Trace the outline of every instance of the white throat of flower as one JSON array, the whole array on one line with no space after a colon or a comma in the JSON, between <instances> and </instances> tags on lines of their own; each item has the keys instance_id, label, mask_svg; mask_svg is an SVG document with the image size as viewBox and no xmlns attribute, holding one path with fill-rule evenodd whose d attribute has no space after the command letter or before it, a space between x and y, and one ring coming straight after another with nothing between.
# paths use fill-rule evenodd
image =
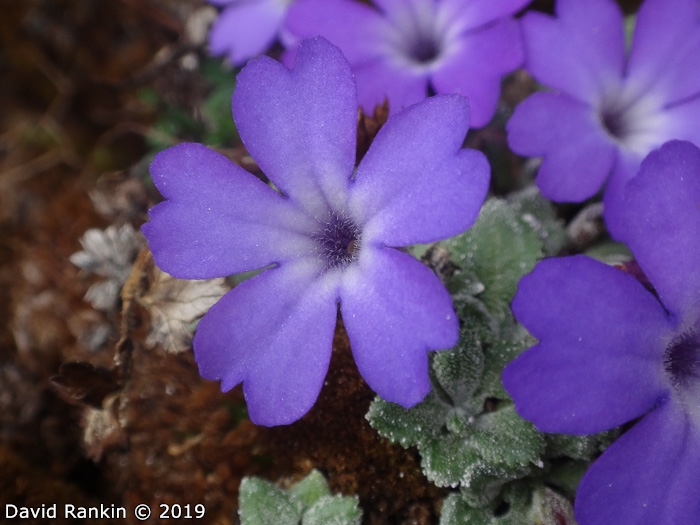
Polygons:
<instances>
[{"instance_id":1,"label":"white throat of flower","mask_svg":"<svg viewBox=\"0 0 700 525\"><path fill-rule=\"evenodd\" d=\"M429 71L435 69L449 52L457 30L454 20L449 20L445 12L440 10L440 6L433 1L418 0L408 2L399 9L386 14L391 24L391 30L387 35L387 55L401 67L408 67L420 71Z\"/></svg>"},{"instance_id":2,"label":"white throat of flower","mask_svg":"<svg viewBox=\"0 0 700 525\"><path fill-rule=\"evenodd\" d=\"M629 90L617 89L605 96L597 109L597 113L601 124L606 133L621 147L640 156L645 156L653 149L660 146L665 140L665 130L668 126L668 118L663 109L662 102L652 94L644 94L640 96L632 96Z\"/></svg>"}]
</instances>

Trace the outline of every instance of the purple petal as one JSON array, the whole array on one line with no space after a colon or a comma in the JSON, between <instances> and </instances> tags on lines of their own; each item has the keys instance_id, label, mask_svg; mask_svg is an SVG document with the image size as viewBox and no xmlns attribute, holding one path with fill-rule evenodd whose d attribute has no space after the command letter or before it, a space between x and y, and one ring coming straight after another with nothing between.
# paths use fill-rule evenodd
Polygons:
<instances>
[{"instance_id":1,"label":"purple petal","mask_svg":"<svg viewBox=\"0 0 700 525\"><path fill-rule=\"evenodd\" d=\"M442 0L440 9L451 13L464 19L465 29L474 29L494 21L515 14L532 0Z\"/></svg>"},{"instance_id":2,"label":"purple petal","mask_svg":"<svg viewBox=\"0 0 700 525\"><path fill-rule=\"evenodd\" d=\"M700 499L697 494L697 477L700 470L700 435L696 425L678 404L667 401L655 409L609 447L601 457L593 464L582 480L576 497L575 514L579 523L587 525L691 524L697 522L700 515Z\"/></svg>"},{"instance_id":3,"label":"purple petal","mask_svg":"<svg viewBox=\"0 0 700 525\"><path fill-rule=\"evenodd\" d=\"M688 142L672 141L653 152L642 163L639 174L625 187L624 210L608 221L619 219L613 225L620 239L627 243L667 309L679 316L697 308L700 286L700 273L697 268L700 257L700 151L697 147Z\"/></svg>"},{"instance_id":4,"label":"purple petal","mask_svg":"<svg viewBox=\"0 0 700 525\"><path fill-rule=\"evenodd\" d=\"M421 101L427 97L428 81L428 73L415 71L397 66L388 58L381 58L362 64L356 65L353 70L357 84L358 101L365 111L372 112L376 105L381 105L388 97L390 113L395 114L407 107Z\"/></svg>"},{"instance_id":5,"label":"purple petal","mask_svg":"<svg viewBox=\"0 0 700 525\"><path fill-rule=\"evenodd\" d=\"M512 307L515 317L541 342L517 358L504 369L502 377L504 386L514 400L519 414L532 422L542 431L578 434L590 434L616 427L647 412L667 390L662 363L664 339L670 333L671 325L661 305L635 278L619 270L583 256L554 259L546 259L537 264L533 272L521 279Z\"/></svg>"},{"instance_id":6,"label":"purple petal","mask_svg":"<svg viewBox=\"0 0 700 525\"><path fill-rule=\"evenodd\" d=\"M318 269L313 264L293 263L265 271L261 274L240 284L215 304L199 323L193 344L196 359L202 376L207 379L222 380L221 389L227 391L242 381L251 420L257 424L269 426L291 423L305 414L313 405L321 389L328 368L337 313L335 289L318 278Z\"/></svg>"},{"instance_id":7,"label":"purple petal","mask_svg":"<svg viewBox=\"0 0 700 525\"><path fill-rule=\"evenodd\" d=\"M537 183L544 195L552 200L580 202L596 194L608 177L615 161L617 147L603 129L596 112L590 107L564 94L546 93L536 93L518 105L507 126L509 146L518 154L529 156L545 156L538 174Z\"/></svg>"},{"instance_id":8,"label":"purple petal","mask_svg":"<svg viewBox=\"0 0 700 525\"><path fill-rule=\"evenodd\" d=\"M625 53L622 15L618 6L610 0L558 0L557 5L558 20L532 11L522 19L526 56L526 67L540 82L569 94L580 100L590 102L600 99L605 91L619 83L623 72Z\"/></svg>"},{"instance_id":9,"label":"purple petal","mask_svg":"<svg viewBox=\"0 0 700 525\"><path fill-rule=\"evenodd\" d=\"M695 31L680 46L667 61L666 68L657 77L658 81L652 88L656 94L663 97L667 105L675 104L693 98L697 98L700 93L700 27L696 26Z\"/></svg>"},{"instance_id":10,"label":"purple petal","mask_svg":"<svg viewBox=\"0 0 700 525\"><path fill-rule=\"evenodd\" d=\"M221 7L222 6L230 5L239 3L243 3L248 1L250 0L207 0L207 2L213 5Z\"/></svg>"},{"instance_id":11,"label":"purple petal","mask_svg":"<svg viewBox=\"0 0 700 525\"><path fill-rule=\"evenodd\" d=\"M220 15L211 28L209 36L209 43L212 54L218 55L227 54L231 62L235 65L240 65L244 63L250 58L264 53L274 41L284 19L286 10L281 3L274 0L265 0L257 2L240 2L225 9Z\"/></svg>"},{"instance_id":12,"label":"purple petal","mask_svg":"<svg viewBox=\"0 0 700 525\"><path fill-rule=\"evenodd\" d=\"M604 201L604 215L608 231L613 238L619 240L620 235L615 226L620 223L620 218L614 216L620 213L625 213L624 192L627 182L637 175L641 163L644 157L626 150L620 149L617 154L611 175L605 187Z\"/></svg>"},{"instance_id":13,"label":"purple petal","mask_svg":"<svg viewBox=\"0 0 700 525\"><path fill-rule=\"evenodd\" d=\"M388 29L386 20L374 9L367 5L359 3L353 0L299 0L291 6L286 23L287 28L293 33L303 38L319 35L327 39L332 43L340 47L348 61L352 64L369 60L378 57L381 52L377 43L381 36L382 32Z\"/></svg>"},{"instance_id":14,"label":"purple petal","mask_svg":"<svg viewBox=\"0 0 700 525\"><path fill-rule=\"evenodd\" d=\"M432 8L432 4L434 4L434 0L372 0L372 2L388 16L392 18L396 16L403 17L403 14L415 10L421 10L427 7Z\"/></svg>"},{"instance_id":15,"label":"purple petal","mask_svg":"<svg viewBox=\"0 0 700 525\"><path fill-rule=\"evenodd\" d=\"M350 197L351 215L364 225L362 242L379 243L394 246L433 242L462 232L474 222L485 197L489 182L489 166L483 155L475 150L461 150L462 144L468 128L469 111L466 99L455 95L438 95L416 105L391 118L380 131L357 170Z\"/></svg>"},{"instance_id":16,"label":"purple petal","mask_svg":"<svg viewBox=\"0 0 700 525\"><path fill-rule=\"evenodd\" d=\"M316 224L290 202L252 175L219 154L202 145L183 143L157 154L151 166L151 175L156 186L167 200L150 209L150 221L142 227L158 266L175 277L187 279L200 279L225 276L258 268L294 257L305 250L312 250L311 242L304 233L313 230Z\"/></svg>"},{"instance_id":17,"label":"purple petal","mask_svg":"<svg viewBox=\"0 0 700 525\"><path fill-rule=\"evenodd\" d=\"M483 30L465 34L456 41L457 48L433 74L431 81L437 93L457 93L468 96L472 112L472 127L481 127L488 123L495 111L500 92L501 76L521 66L523 59L522 42L518 23L513 20L504 20Z\"/></svg>"},{"instance_id":18,"label":"purple petal","mask_svg":"<svg viewBox=\"0 0 700 525\"><path fill-rule=\"evenodd\" d=\"M698 18L700 14L697 0L646 0L641 6L637 15L633 44L630 54L627 77L632 91L640 94L648 91L652 85L661 83L659 91L669 103L684 98L688 92L697 92L699 50L698 49Z\"/></svg>"},{"instance_id":19,"label":"purple petal","mask_svg":"<svg viewBox=\"0 0 700 525\"><path fill-rule=\"evenodd\" d=\"M355 162L357 106L356 92L349 65L338 48L319 37L301 42L292 71L266 56L252 61L238 74L237 87L233 96L233 114L243 143L263 171L278 188L309 211L310 215L323 215L329 204L335 209L345 209L344 199Z\"/></svg>"},{"instance_id":20,"label":"purple petal","mask_svg":"<svg viewBox=\"0 0 700 525\"><path fill-rule=\"evenodd\" d=\"M358 266L349 269L344 277L340 293L341 311L358 369L371 388L386 400L410 407L421 401L431 388L428 373L428 351L452 347L458 341L458 324L449 295L437 277L424 265L410 256L392 249L367 247L361 252Z\"/></svg>"},{"instance_id":21,"label":"purple petal","mask_svg":"<svg viewBox=\"0 0 700 525\"><path fill-rule=\"evenodd\" d=\"M696 144L700 144L700 97L673 106L667 109L663 113L664 117L663 121L657 124L658 142L654 147L658 148L666 141L674 139L691 141Z\"/></svg>"}]
</instances>

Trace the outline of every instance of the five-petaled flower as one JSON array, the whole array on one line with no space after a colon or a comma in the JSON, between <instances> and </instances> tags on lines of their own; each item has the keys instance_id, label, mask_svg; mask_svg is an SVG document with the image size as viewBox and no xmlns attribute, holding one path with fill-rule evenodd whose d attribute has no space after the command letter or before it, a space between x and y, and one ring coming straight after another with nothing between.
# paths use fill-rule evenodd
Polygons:
<instances>
[{"instance_id":1,"label":"five-petaled flower","mask_svg":"<svg viewBox=\"0 0 700 525\"><path fill-rule=\"evenodd\" d=\"M473 224L488 187L489 167L482 153L461 148L468 128L469 110L466 100L457 94L434 97L390 118L355 171L357 100L351 69L339 49L320 38L302 41L292 70L266 57L251 61L239 74L233 100L233 115L243 143L279 192L215 152L199 144L181 144L158 154L150 168L154 182L167 200L153 208L143 229L159 267L178 278L201 279L265 268L260 274L242 283L221 299L200 321L194 340L194 352L203 378L221 379L224 391L242 382L252 421L266 425L289 424L305 414L315 402L327 372L339 304L357 365L368 384L384 398L408 407L422 400L429 390L428 350L449 348L458 341L458 322L448 293L430 269L396 247L431 242L457 234Z\"/></svg>"},{"instance_id":2,"label":"five-petaled flower","mask_svg":"<svg viewBox=\"0 0 700 525\"><path fill-rule=\"evenodd\" d=\"M673 141L647 156L638 175L627 184L622 195L624 207L616 217L615 228L633 252L655 292L651 292L630 274L582 256L542 260L531 274L522 279L512 306L517 319L541 341L504 368L503 377L504 386L514 399L518 412L543 431L576 434L596 433L642 417L593 464L581 482L575 502L577 521L582 525L669 525L697 523L700 516L697 482L700 469L700 231L700 151L689 142Z\"/></svg>"},{"instance_id":3,"label":"five-petaled flower","mask_svg":"<svg viewBox=\"0 0 700 525\"><path fill-rule=\"evenodd\" d=\"M538 81L550 87L552 91L535 93L518 106L508 125L510 147L517 153L528 156L544 156L536 181L543 194L552 200L579 202L593 196L608 182L605 198L606 205L614 206L626 182L636 174L643 158L653 149L672 139L681 139L700 144L700 6L696 0L646 0L638 12L631 49L626 52L623 16L615 0L557 0L557 19L533 11L522 18L526 68Z\"/></svg>"},{"instance_id":4,"label":"five-petaled flower","mask_svg":"<svg viewBox=\"0 0 700 525\"><path fill-rule=\"evenodd\" d=\"M360 105L370 112L387 98L392 113L426 98L430 89L438 93L458 93L468 97L471 109L471 125L480 127L488 123L496 109L502 77L520 66L524 60L519 25L511 16L531 0L374 0L374 7L352 0L298 0L289 11L287 25L290 32L300 37L323 36L341 48L350 63L356 78Z\"/></svg>"},{"instance_id":5,"label":"five-petaled flower","mask_svg":"<svg viewBox=\"0 0 700 525\"><path fill-rule=\"evenodd\" d=\"M215 55L226 55L232 64L238 66L243 64L249 59L266 52L276 39L284 36L284 23L290 3L294 0L207 0L212 4L223 7L221 14L211 27L209 35L209 43L210 51Z\"/></svg>"}]
</instances>

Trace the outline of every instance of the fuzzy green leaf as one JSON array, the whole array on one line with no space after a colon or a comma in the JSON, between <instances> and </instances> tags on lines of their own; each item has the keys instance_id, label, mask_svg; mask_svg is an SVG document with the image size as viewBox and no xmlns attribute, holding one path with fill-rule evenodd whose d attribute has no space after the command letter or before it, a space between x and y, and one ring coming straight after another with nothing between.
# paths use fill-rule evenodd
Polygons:
<instances>
[{"instance_id":1,"label":"fuzzy green leaf","mask_svg":"<svg viewBox=\"0 0 700 525\"><path fill-rule=\"evenodd\" d=\"M423 469L427 478L438 486L447 487L456 487L461 483L471 483L472 473L481 467L480 458L477 450L469 446L468 440L459 434L448 433L437 438L426 440L420 448Z\"/></svg>"},{"instance_id":2,"label":"fuzzy green leaf","mask_svg":"<svg viewBox=\"0 0 700 525\"><path fill-rule=\"evenodd\" d=\"M378 397L373 401L366 416L371 425L383 436L404 447L413 446L439 432L445 420L445 416L449 407L439 400L434 392L430 392L424 401L410 409L406 409L397 404L385 401Z\"/></svg>"},{"instance_id":3,"label":"fuzzy green leaf","mask_svg":"<svg viewBox=\"0 0 700 525\"><path fill-rule=\"evenodd\" d=\"M497 495L499 486L506 482L523 476L544 465L540 457L544 450L544 438L531 424L516 415L513 405L509 403L495 411L482 414L472 419L462 433L452 433L442 434L419 444L425 475L437 485L455 487L460 484L474 496L482 504Z\"/></svg>"},{"instance_id":4,"label":"fuzzy green leaf","mask_svg":"<svg viewBox=\"0 0 700 525\"><path fill-rule=\"evenodd\" d=\"M537 482L518 482L509 484L505 487L502 494L487 505L482 507L474 507L464 498L464 494L455 493L450 495L443 504L440 525L575 525L572 506L567 499Z\"/></svg>"},{"instance_id":5,"label":"fuzzy green leaf","mask_svg":"<svg viewBox=\"0 0 700 525\"><path fill-rule=\"evenodd\" d=\"M535 464L541 467L542 463L540 457L545 451L545 443L543 435L529 422L521 418L515 411L514 405L508 403L492 412L485 413L475 419L475 425L474 442L485 461L494 464L502 464L507 468L525 466L529 464Z\"/></svg>"},{"instance_id":6,"label":"fuzzy green leaf","mask_svg":"<svg viewBox=\"0 0 700 525\"><path fill-rule=\"evenodd\" d=\"M610 445L620 433L615 430L592 435L579 436L562 434L546 434L547 450L547 456L552 458L565 457L587 461L591 461Z\"/></svg>"},{"instance_id":7,"label":"fuzzy green leaf","mask_svg":"<svg viewBox=\"0 0 700 525\"><path fill-rule=\"evenodd\" d=\"M484 369L484 358L479 340L474 331L464 328L461 332L460 340L456 348L448 351L437 352L432 355L431 368L435 385L438 395L443 394L446 402L451 406L463 408L468 414L472 415L481 411L481 403L476 407L471 406L473 394L478 388Z\"/></svg>"},{"instance_id":8,"label":"fuzzy green leaf","mask_svg":"<svg viewBox=\"0 0 700 525\"><path fill-rule=\"evenodd\" d=\"M484 369L479 387L475 393L475 397L482 399L493 398L503 400L510 399L502 385L501 376L504 367L525 349L531 346L532 340L524 330L522 333L515 339L521 339L520 341L514 342L507 340L499 341L491 345L485 350Z\"/></svg>"},{"instance_id":9,"label":"fuzzy green leaf","mask_svg":"<svg viewBox=\"0 0 700 525\"><path fill-rule=\"evenodd\" d=\"M312 506L305 512L302 521L302 525L360 525L362 517L362 512L358 506L358 498L354 497L332 496L328 495L322 497Z\"/></svg>"},{"instance_id":10,"label":"fuzzy green leaf","mask_svg":"<svg viewBox=\"0 0 700 525\"><path fill-rule=\"evenodd\" d=\"M242 525L315 525L360 525L362 513L358 506L358 498L331 494L325 479L319 471L313 469L307 476L287 491L281 489L269 482L258 478L243 478L239 493L239 514Z\"/></svg>"},{"instance_id":11,"label":"fuzzy green leaf","mask_svg":"<svg viewBox=\"0 0 700 525\"><path fill-rule=\"evenodd\" d=\"M535 231L542 243L545 255L550 256L558 254L563 248L567 241L566 232L563 221L556 216L556 212L551 202L542 196L537 186L533 185L508 196L508 202L519 217Z\"/></svg>"},{"instance_id":12,"label":"fuzzy green leaf","mask_svg":"<svg viewBox=\"0 0 700 525\"><path fill-rule=\"evenodd\" d=\"M585 461L569 459L560 459L552 465L544 478L548 485L555 487L567 496L573 498L575 495L579 484L583 476L588 469L590 463Z\"/></svg>"},{"instance_id":13,"label":"fuzzy green leaf","mask_svg":"<svg viewBox=\"0 0 700 525\"><path fill-rule=\"evenodd\" d=\"M450 253L452 261L468 276L474 276L485 287L478 297L499 322L509 321L512 317L510 311L510 303L515 293L519 279L533 268L536 262L543 254L543 245L538 234L531 225L524 221L508 203L502 199L492 198L485 203L475 224L470 230L443 243Z\"/></svg>"},{"instance_id":14,"label":"fuzzy green leaf","mask_svg":"<svg viewBox=\"0 0 700 525\"><path fill-rule=\"evenodd\" d=\"M298 504L301 508L309 508L318 501L322 497L331 495L327 482L321 473L314 468L308 475L293 486L290 490L290 495L293 501Z\"/></svg>"},{"instance_id":15,"label":"fuzzy green leaf","mask_svg":"<svg viewBox=\"0 0 700 525\"><path fill-rule=\"evenodd\" d=\"M301 511L288 495L268 481L256 478L243 478L239 492L239 514L242 525L298 525L301 515Z\"/></svg>"},{"instance_id":16,"label":"fuzzy green leaf","mask_svg":"<svg viewBox=\"0 0 700 525\"><path fill-rule=\"evenodd\" d=\"M593 258L610 265L622 264L631 261L635 257L626 245L622 243L610 240L606 240L595 245L588 249L585 254Z\"/></svg>"},{"instance_id":17,"label":"fuzzy green leaf","mask_svg":"<svg viewBox=\"0 0 700 525\"><path fill-rule=\"evenodd\" d=\"M209 60L204 62L203 69L204 76L213 89L202 106L202 118L206 125L206 131L203 142L211 146L230 147L235 141L237 137L237 131L234 121L231 116L231 101L235 86L235 76L234 72L222 67L220 61Z\"/></svg>"},{"instance_id":18,"label":"fuzzy green leaf","mask_svg":"<svg viewBox=\"0 0 700 525\"><path fill-rule=\"evenodd\" d=\"M530 524L531 507L530 488L519 483L510 485L505 489L502 497L494 499L488 505L481 507L472 506L460 493L451 494L444 502L441 514L440 525L526 525Z\"/></svg>"},{"instance_id":19,"label":"fuzzy green leaf","mask_svg":"<svg viewBox=\"0 0 700 525\"><path fill-rule=\"evenodd\" d=\"M532 491L532 495L529 515L527 523L535 525L576 525L572 505L570 501L546 486L541 486Z\"/></svg>"}]
</instances>

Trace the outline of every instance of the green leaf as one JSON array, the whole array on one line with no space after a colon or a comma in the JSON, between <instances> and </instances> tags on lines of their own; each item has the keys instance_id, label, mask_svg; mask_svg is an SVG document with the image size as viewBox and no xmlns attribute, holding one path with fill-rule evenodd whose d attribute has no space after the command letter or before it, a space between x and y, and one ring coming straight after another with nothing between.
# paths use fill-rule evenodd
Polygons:
<instances>
[{"instance_id":1,"label":"green leaf","mask_svg":"<svg viewBox=\"0 0 700 525\"><path fill-rule=\"evenodd\" d=\"M303 514L302 525L360 525L362 517L362 512L358 506L358 497L354 497L332 496L328 495L322 497Z\"/></svg>"},{"instance_id":2,"label":"green leaf","mask_svg":"<svg viewBox=\"0 0 700 525\"><path fill-rule=\"evenodd\" d=\"M538 234L531 225L524 221L508 203L502 199L492 198L485 203L475 224L470 230L458 236L443 242L453 261L471 281L476 277L485 288L478 296L492 315L501 323L511 320L510 303L515 293L519 279L533 268L536 262L543 254L543 246Z\"/></svg>"},{"instance_id":3,"label":"green leaf","mask_svg":"<svg viewBox=\"0 0 700 525\"><path fill-rule=\"evenodd\" d=\"M612 443L620 433L615 430L595 434L582 436L559 434L546 434L547 450L547 455L552 458L565 457L587 461L593 460Z\"/></svg>"},{"instance_id":4,"label":"green leaf","mask_svg":"<svg viewBox=\"0 0 700 525\"><path fill-rule=\"evenodd\" d=\"M442 434L419 444L425 475L437 485L455 487L461 484L465 493L469 493L474 505L483 505L497 495L500 487L507 482L524 476L543 466L541 456L544 451L544 438L532 425L517 415L512 404L508 403L495 411L484 413L474 418L463 432Z\"/></svg>"},{"instance_id":5,"label":"green leaf","mask_svg":"<svg viewBox=\"0 0 700 525\"><path fill-rule=\"evenodd\" d=\"M478 471L481 467L479 452L469 446L468 440L463 436L453 433L448 433L438 438L428 439L420 448L423 470L427 478L438 486L455 488L460 484L471 482L473 472Z\"/></svg>"},{"instance_id":6,"label":"green leaf","mask_svg":"<svg viewBox=\"0 0 700 525\"><path fill-rule=\"evenodd\" d=\"M478 390L475 393L475 397L482 399L493 398L507 401L509 397L502 385L501 376L504 367L509 363L523 351L531 346L533 341L524 330L518 337L520 340L516 342L508 340L499 341L492 344L485 350L484 369Z\"/></svg>"},{"instance_id":7,"label":"green leaf","mask_svg":"<svg viewBox=\"0 0 700 525\"><path fill-rule=\"evenodd\" d=\"M450 495L444 502L441 514L440 525L527 525L531 523L531 504L532 500L529 486L522 483L515 483L507 486L500 497L492 500L488 505L479 507L472 505L464 498L464 494L455 493Z\"/></svg>"},{"instance_id":8,"label":"green leaf","mask_svg":"<svg viewBox=\"0 0 700 525\"><path fill-rule=\"evenodd\" d=\"M262 479L245 477L242 481L239 492L239 514L242 525L298 525L301 515L301 511L288 495L271 483Z\"/></svg>"},{"instance_id":9,"label":"green leaf","mask_svg":"<svg viewBox=\"0 0 700 525\"><path fill-rule=\"evenodd\" d=\"M306 508L310 507L323 497L331 495L327 482L321 473L314 468L308 475L293 486L290 490L290 495L293 501L297 502L301 508Z\"/></svg>"},{"instance_id":10,"label":"green leaf","mask_svg":"<svg viewBox=\"0 0 700 525\"><path fill-rule=\"evenodd\" d=\"M416 244L408 247L408 252L416 258L420 260L422 258L426 255L432 246L431 244Z\"/></svg>"},{"instance_id":11,"label":"green leaf","mask_svg":"<svg viewBox=\"0 0 700 525\"><path fill-rule=\"evenodd\" d=\"M397 404L388 402L378 397L373 401L366 416L371 425L383 436L404 447L413 446L439 432L444 423L446 414L448 409L443 402L438 399L435 393L431 391L424 401L410 409L404 408Z\"/></svg>"},{"instance_id":12,"label":"green leaf","mask_svg":"<svg viewBox=\"0 0 700 525\"><path fill-rule=\"evenodd\" d=\"M296 484L287 492L267 481L256 478L243 478L239 493L239 514L242 525L299 525L300 521L302 525L360 525L362 513L358 506L358 498L331 494L325 479L319 471L313 469L307 476Z\"/></svg>"},{"instance_id":13,"label":"green leaf","mask_svg":"<svg viewBox=\"0 0 700 525\"><path fill-rule=\"evenodd\" d=\"M447 399L442 399L454 407L461 407L471 416L481 411L481 403L476 407L471 406L472 397L479 385L484 369L484 358L480 343L475 331L468 329L462 329L458 346L451 350L437 352L432 355L431 365L434 381L438 383L440 390L437 394L443 393Z\"/></svg>"},{"instance_id":14,"label":"green leaf","mask_svg":"<svg viewBox=\"0 0 700 525\"><path fill-rule=\"evenodd\" d=\"M159 117L150 130L146 138L150 148L158 151L174 145L179 142L185 140L197 141L201 139L204 129L203 124L183 109L175 106L166 106L159 111Z\"/></svg>"},{"instance_id":15,"label":"green leaf","mask_svg":"<svg viewBox=\"0 0 700 525\"><path fill-rule=\"evenodd\" d=\"M631 261L634 257L632 253L626 245L622 243L610 240L606 240L593 246L584 253L588 256L610 265L622 264Z\"/></svg>"},{"instance_id":16,"label":"green leaf","mask_svg":"<svg viewBox=\"0 0 700 525\"><path fill-rule=\"evenodd\" d=\"M141 102L150 107L155 108L161 102L162 98L161 94L157 91L151 88L141 88L137 93L137 97Z\"/></svg>"},{"instance_id":17,"label":"green leaf","mask_svg":"<svg viewBox=\"0 0 700 525\"><path fill-rule=\"evenodd\" d=\"M564 494L572 498L575 496L579 484L583 476L590 466L589 462L571 459L560 459L553 464L544 479L548 485L555 487Z\"/></svg>"},{"instance_id":18,"label":"green leaf","mask_svg":"<svg viewBox=\"0 0 700 525\"><path fill-rule=\"evenodd\" d=\"M570 501L561 495L549 488L544 486L539 486L532 493L529 516L526 523L530 523L534 525L576 525L572 505Z\"/></svg>"},{"instance_id":19,"label":"green leaf","mask_svg":"<svg viewBox=\"0 0 700 525\"><path fill-rule=\"evenodd\" d=\"M565 525L575 525L572 505L566 498L538 482L519 481L507 485L500 496L484 507L476 507L472 505L460 493L452 493L444 502L441 514L440 525L552 525L556 524Z\"/></svg>"},{"instance_id":20,"label":"green leaf","mask_svg":"<svg viewBox=\"0 0 700 525\"><path fill-rule=\"evenodd\" d=\"M551 202L542 196L537 186L533 185L518 192L509 195L507 201L518 216L536 232L543 246L544 254L548 256L559 254L567 242L567 238L564 221L558 218Z\"/></svg>"},{"instance_id":21,"label":"green leaf","mask_svg":"<svg viewBox=\"0 0 700 525\"><path fill-rule=\"evenodd\" d=\"M219 60L204 60L202 67L203 75L211 87L211 91L205 100L201 108L202 118L205 124L205 133L202 141L209 146L230 147L237 139L237 131L232 116L231 102L236 82L235 71L223 66L223 62Z\"/></svg>"},{"instance_id":22,"label":"green leaf","mask_svg":"<svg viewBox=\"0 0 700 525\"><path fill-rule=\"evenodd\" d=\"M490 525L494 523L499 523L494 521L496 518L491 509L478 508L474 508L467 504L461 497L459 493L453 493L444 501L441 512L440 525L463 525L467 524L482 525Z\"/></svg>"},{"instance_id":23,"label":"green leaf","mask_svg":"<svg viewBox=\"0 0 700 525\"><path fill-rule=\"evenodd\" d=\"M542 467L540 456L544 453L545 447L544 437L530 422L525 420L518 415L513 404L507 403L492 412L488 412L476 418L475 423L474 444L479 450L484 460L492 464L501 464L509 468L514 467L520 467L532 464Z\"/></svg>"}]
</instances>

